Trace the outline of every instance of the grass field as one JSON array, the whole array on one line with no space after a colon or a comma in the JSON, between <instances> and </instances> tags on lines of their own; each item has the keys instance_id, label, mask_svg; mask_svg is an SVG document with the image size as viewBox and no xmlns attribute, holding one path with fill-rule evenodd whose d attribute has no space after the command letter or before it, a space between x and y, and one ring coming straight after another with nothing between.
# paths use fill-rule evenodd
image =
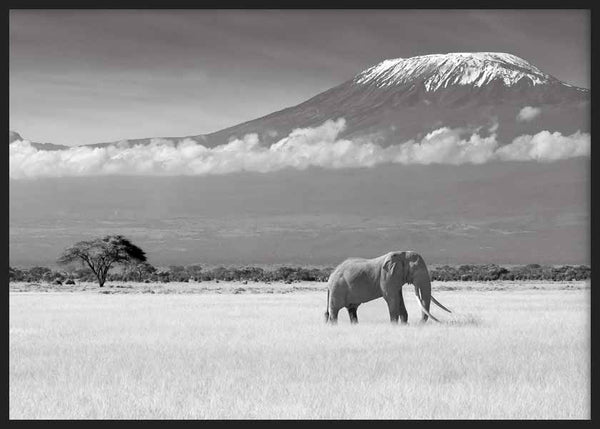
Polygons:
<instances>
[{"instance_id":1,"label":"grass field","mask_svg":"<svg viewBox=\"0 0 600 429\"><path fill-rule=\"evenodd\" d=\"M238 284L244 291L224 287L193 294L98 293L97 288L67 292L10 292L9 410L11 419L32 418L159 418L363 418L374 419L397 418L456 418L577 419L590 417L590 283L554 284L537 283L521 286L458 285L445 291L438 282L433 285L435 297L455 311L452 315L433 310L445 323L420 325L412 287L404 287L410 326L390 326L385 302L377 299L358 308L359 326L350 326L344 310L336 327L324 326L325 284L304 285L287 294L263 292ZM12 291L25 289L11 285Z\"/></svg>"}]
</instances>

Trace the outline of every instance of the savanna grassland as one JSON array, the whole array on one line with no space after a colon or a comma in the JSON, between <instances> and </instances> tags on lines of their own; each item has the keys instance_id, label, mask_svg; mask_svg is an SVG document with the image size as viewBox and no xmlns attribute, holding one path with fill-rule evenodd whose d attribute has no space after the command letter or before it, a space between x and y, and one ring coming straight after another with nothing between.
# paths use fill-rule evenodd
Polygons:
<instances>
[{"instance_id":1,"label":"savanna grassland","mask_svg":"<svg viewBox=\"0 0 600 429\"><path fill-rule=\"evenodd\" d=\"M338 326L324 325L325 283L299 283L294 285L220 284L178 285L107 285L101 290L91 284L60 290L60 286L44 288L10 283L9 418L112 418L116 419L173 418L281 418L454 419L458 418L579 419L590 418L590 282L549 283L535 282L523 283L433 283L434 295L455 312L449 315L434 307L432 312L444 322L419 325L419 314L411 286L403 288L409 316L409 326L390 326L385 302L380 299L363 305L358 309L359 325L350 327L346 311L341 312Z\"/></svg>"}]
</instances>

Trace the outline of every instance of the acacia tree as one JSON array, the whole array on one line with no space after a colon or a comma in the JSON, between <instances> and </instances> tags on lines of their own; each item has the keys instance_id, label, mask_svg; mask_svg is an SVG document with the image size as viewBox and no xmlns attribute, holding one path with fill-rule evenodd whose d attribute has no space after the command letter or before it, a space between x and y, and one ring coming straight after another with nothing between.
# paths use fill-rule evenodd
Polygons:
<instances>
[{"instance_id":1,"label":"acacia tree","mask_svg":"<svg viewBox=\"0 0 600 429\"><path fill-rule=\"evenodd\" d=\"M103 287L110 269L114 264L137 262L146 262L146 257L145 252L126 238L121 235L108 235L103 238L78 242L64 250L57 262L60 264L68 264L74 262L80 262L90 268L96 277L100 287Z\"/></svg>"}]
</instances>

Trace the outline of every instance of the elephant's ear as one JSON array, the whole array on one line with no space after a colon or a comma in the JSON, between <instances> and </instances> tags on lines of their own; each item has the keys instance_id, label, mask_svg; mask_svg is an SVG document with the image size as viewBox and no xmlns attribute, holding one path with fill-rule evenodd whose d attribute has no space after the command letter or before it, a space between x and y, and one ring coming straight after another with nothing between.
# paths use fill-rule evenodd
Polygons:
<instances>
[{"instance_id":1,"label":"elephant's ear","mask_svg":"<svg viewBox=\"0 0 600 429\"><path fill-rule=\"evenodd\" d=\"M390 275L393 275L396 267L396 262L393 262L391 258L386 261L385 262L383 266L384 270Z\"/></svg>"}]
</instances>

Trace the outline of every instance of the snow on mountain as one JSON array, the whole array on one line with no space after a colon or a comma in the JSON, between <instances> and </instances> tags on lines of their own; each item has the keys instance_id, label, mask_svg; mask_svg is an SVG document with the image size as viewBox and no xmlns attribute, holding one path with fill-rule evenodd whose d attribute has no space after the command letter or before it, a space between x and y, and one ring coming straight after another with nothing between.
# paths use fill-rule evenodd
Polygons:
<instances>
[{"instance_id":1,"label":"snow on mountain","mask_svg":"<svg viewBox=\"0 0 600 429\"><path fill-rule=\"evenodd\" d=\"M481 87L497 80L502 82L507 86L512 86L524 79L534 85L541 85L557 81L558 80L540 70L526 61L512 54L500 53L481 52L477 53L460 53L438 54L418 56L405 59L401 58L386 60L360 73L353 79L353 83L372 85L379 87L408 84L418 81L422 81L427 91L431 92L454 85L472 85L476 87Z\"/></svg>"}]
</instances>

